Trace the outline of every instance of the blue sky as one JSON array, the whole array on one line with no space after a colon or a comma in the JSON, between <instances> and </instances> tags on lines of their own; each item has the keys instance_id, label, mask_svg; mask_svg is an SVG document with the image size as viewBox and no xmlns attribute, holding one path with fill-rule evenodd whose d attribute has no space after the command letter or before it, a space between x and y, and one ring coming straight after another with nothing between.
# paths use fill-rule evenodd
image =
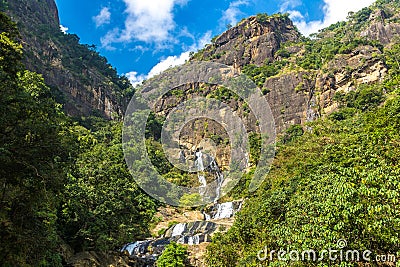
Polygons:
<instances>
[{"instance_id":1,"label":"blue sky","mask_svg":"<svg viewBox=\"0 0 400 267\"><path fill-rule=\"evenodd\" d=\"M212 37L223 32L228 24L234 25L243 18L260 13L267 13L288 12L302 33L307 35L331 24L345 19L349 11L356 11L373 3L374 0L263 0L98 0L89 1L74 0L56 0L59 11L61 26L66 32L78 34L84 44L95 44L99 52L108 59L120 74L125 74L135 84L139 83L144 79L154 76L170 66L184 63L188 59L190 51L196 51L209 43Z\"/></svg>"}]
</instances>

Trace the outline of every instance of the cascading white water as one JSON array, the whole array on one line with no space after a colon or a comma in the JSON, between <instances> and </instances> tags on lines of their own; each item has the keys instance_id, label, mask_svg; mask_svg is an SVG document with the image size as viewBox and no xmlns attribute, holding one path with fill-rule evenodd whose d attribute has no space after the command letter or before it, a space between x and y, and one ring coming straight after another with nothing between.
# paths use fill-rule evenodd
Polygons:
<instances>
[{"instance_id":1,"label":"cascading white water","mask_svg":"<svg viewBox=\"0 0 400 267\"><path fill-rule=\"evenodd\" d=\"M187 244L190 245L196 245L200 244L200 236L198 235L193 236L189 237L188 242Z\"/></svg>"},{"instance_id":2,"label":"cascading white water","mask_svg":"<svg viewBox=\"0 0 400 267\"><path fill-rule=\"evenodd\" d=\"M200 171L204 171L204 165L203 161L202 154L201 150L200 150L195 153L196 159L196 166L199 172Z\"/></svg>"},{"instance_id":3,"label":"cascading white water","mask_svg":"<svg viewBox=\"0 0 400 267\"><path fill-rule=\"evenodd\" d=\"M203 175L199 175L199 181L201 185L201 187L206 187L207 186L207 182L204 176Z\"/></svg>"},{"instance_id":4,"label":"cascading white water","mask_svg":"<svg viewBox=\"0 0 400 267\"><path fill-rule=\"evenodd\" d=\"M213 157L210 157L210 168L212 172L214 172L216 179L217 184L216 189L216 194L214 199L214 203L218 203L217 202L220 197L220 194L223 182L224 182L224 178L223 174L220 170L219 166L218 165Z\"/></svg>"},{"instance_id":5,"label":"cascading white water","mask_svg":"<svg viewBox=\"0 0 400 267\"><path fill-rule=\"evenodd\" d=\"M203 213L205 222L206 221L207 221L211 220L211 216L208 214L204 212Z\"/></svg>"},{"instance_id":6,"label":"cascading white water","mask_svg":"<svg viewBox=\"0 0 400 267\"><path fill-rule=\"evenodd\" d=\"M222 185L224 181L224 178L222 173L218 171L216 174L217 176L217 181L216 196L214 200L214 203L217 203L218 199L219 200L221 192Z\"/></svg>"},{"instance_id":7,"label":"cascading white water","mask_svg":"<svg viewBox=\"0 0 400 267\"><path fill-rule=\"evenodd\" d=\"M226 202L228 203L218 204L218 208L217 212L214 217L213 219L220 219L231 218L234 214L234 207L233 202Z\"/></svg>"},{"instance_id":8,"label":"cascading white water","mask_svg":"<svg viewBox=\"0 0 400 267\"><path fill-rule=\"evenodd\" d=\"M194 165L197 170L198 179L200 186L199 192L201 196L204 196L206 193L207 181L204 173L206 170L214 174L215 179L216 177L215 197L213 193L209 192L207 194L211 195L207 196L214 200L216 204L221 195L221 191L224 180L224 177L215 159L211 156L207 154L202 155L204 154L200 149L195 152L195 160ZM204 166L204 155L206 157L206 161L208 164L206 169Z\"/></svg>"},{"instance_id":9,"label":"cascading white water","mask_svg":"<svg viewBox=\"0 0 400 267\"><path fill-rule=\"evenodd\" d=\"M199 245L200 243L207 242L207 239L205 235L197 234L198 235L188 236L183 236L179 239L178 239L177 243L191 245Z\"/></svg>"},{"instance_id":10,"label":"cascading white water","mask_svg":"<svg viewBox=\"0 0 400 267\"><path fill-rule=\"evenodd\" d=\"M180 224L175 225L172 232L171 236L173 237L177 236L181 236L184 232L186 229L186 224L182 223L178 223Z\"/></svg>"},{"instance_id":11,"label":"cascading white water","mask_svg":"<svg viewBox=\"0 0 400 267\"><path fill-rule=\"evenodd\" d=\"M149 242L150 241L137 241L137 242L129 244L122 248L122 252L126 250L127 251L128 251L130 255L136 255L141 253L145 253L146 247Z\"/></svg>"},{"instance_id":12,"label":"cascading white water","mask_svg":"<svg viewBox=\"0 0 400 267\"><path fill-rule=\"evenodd\" d=\"M199 191L200 195L204 195L206 190L207 182L205 177L203 174L205 167L204 169L203 157L202 153L199 149L195 154L196 158L195 165L197 168L198 174L198 178L200 185L201 183L200 189Z\"/></svg>"}]
</instances>

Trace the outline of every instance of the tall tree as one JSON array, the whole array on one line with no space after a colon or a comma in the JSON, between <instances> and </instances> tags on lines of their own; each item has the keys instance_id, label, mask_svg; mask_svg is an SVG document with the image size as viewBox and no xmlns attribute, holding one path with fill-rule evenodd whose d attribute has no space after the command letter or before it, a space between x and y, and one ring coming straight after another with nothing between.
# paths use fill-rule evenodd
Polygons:
<instances>
[{"instance_id":1,"label":"tall tree","mask_svg":"<svg viewBox=\"0 0 400 267\"><path fill-rule=\"evenodd\" d=\"M66 161L66 155L62 146L61 132L65 118L57 105L50 96L50 90L39 75L23 70L21 62L22 54L22 46L16 41L19 35L15 25L5 14L0 13L0 111L2 115L0 119L0 219L0 265L6 266L37 265L42 264L57 265L58 260L54 253L57 241L56 228L56 213L59 192L63 183L63 170L61 162Z\"/></svg>"}]
</instances>

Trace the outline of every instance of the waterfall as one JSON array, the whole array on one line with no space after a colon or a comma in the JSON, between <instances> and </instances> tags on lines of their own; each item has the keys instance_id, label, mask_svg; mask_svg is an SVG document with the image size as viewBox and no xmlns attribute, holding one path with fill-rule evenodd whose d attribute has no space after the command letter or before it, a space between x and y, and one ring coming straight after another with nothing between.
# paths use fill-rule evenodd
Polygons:
<instances>
[{"instance_id":1,"label":"waterfall","mask_svg":"<svg viewBox=\"0 0 400 267\"><path fill-rule=\"evenodd\" d=\"M151 241L136 241L138 242L128 244L123 247L121 251L121 252L125 251L125 250L129 252L130 256L131 255L145 254L148 246L149 245Z\"/></svg>"},{"instance_id":2,"label":"waterfall","mask_svg":"<svg viewBox=\"0 0 400 267\"><path fill-rule=\"evenodd\" d=\"M214 200L214 203L218 203L217 202L220 197L221 190L223 182L224 182L224 178L222 173L220 172L218 172L216 173L217 177L217 181L216 196Z\"/></svg>"},{"instance_id":3,"label":"waterfall","mask_svg":"<svg viewBox=\"0 0 400 267\"><path fill-rule=\"evenodd\" d=\"M228 203L218 204L218 210L213 219L220 219L231 218L234 214L234 207L233 202L226 202Z\"/></svg>"},{"instance_id":4,"label":"waterfall","mask_svg":"<svg viewBox=\"0 0 400 267\"><path fill-rule=\"evenodd\" d=\"M201 185L201 187L206 187L207 186L207 182L204 176L203 175L199 175L198 178Z\"/></svg>"},{"instance_id":5,"label":"waterfall","mask_svg":"<svg viewBox=\"0 0 400 267\"><path fill-rule=\"evenodd\" d=\"M213 192L208 192L207 195L209 197L216 203L221 195L221 191L224 180L224 177L214 157L207 154L202 155L204 154L199 148L195 153L195 159L194 166L197 171L198 179L200 186L199 192L201 196L204 196L206 192L207 182L205 172L206 171L213 173L216 181L215 192L215 196ZM206 168L204 166L204 162L203 157L207 158L206 159L206 163L208 164Z\"/></svg>"},{"instance_id":6,"label":"waterfall","mask_svg":"<svg viewBox=\"0 0 400 267\"><path fill-rule=\"evenodd\" d=\"M195 164L197 168L198 171L204 171L204 166L203 161L202 154L201 150L199 150L195 153L196 159L196 160Z\"/></svg>"},{"instance_id":7,"label":"waterfall","mask_svg":"<svg viewBox=\"0 0 400 267\"><path fill-rule=\"evenodd\" d=\"M173 229L172 234L171 236L173 237L177 236L181 236L183 234L186 229L186 224L182 223L178 223L180 224L175 225Z\"/></svg>"},{"instance_id":8,"label":"waterfall","mask_svg":"<svg viewBox=\"0 0 400 267\"><path fill-rule=\"evenodd\" d=\"M211 241L209 237L207 235L201 234L195 234L197 235L189 236L182 236L177 242L177 243L191 245L189 246L198 245L205 242L209 242Z\"/></svg>"},{"instance_id":9,"label":"waterfall","mask_svg":"<svg viewBox=\"0 0 400 267\"><path fill-rule=\"evenodd\" d=\"M198 178L199 182L201 185L199 191L200 195L204 196L206 190L207 182L205 177L203 173L204 172L204 168L203 157L201 150L198 150L195 154L196 158L195 162L195 166L197 167L198 174Z\"/></svg>"},{"instance_id":10,"label":"waterfall","mask_svg":"<svg viewBox=\"0 0 400 267\"><path fill-rule=\"evenodd\" d=\"M200 244L200 239L199 235L194 235L196 236L189 237L188 244L189 245L196 245Z\"/></svg>"},{"instance_id":11,"label":"waterfall","mask_svg":"<svg viewBox=\"0 0 400 267\"><path fill-rule=\"evenodd\" d=\"M211 171L215 174L217 184L216 189L216 195L214 199L214 203L218 203L217 202L220 197L220 194L223 182L224 182L224 177L222 172L221 172L219 167L216 161L213 157L210 157L210 165L209 167Z\"/></svg>"},{"instance_id":12,"label":"waterfall","mask_svg":"<svg viewBox=\"0 0 400 267\"><path fill-rule=\"evenodd\" d=\"M186 244L190 246L197 245L211 241L212 236L219 231L221 225L225 225L226 222L220 223L217 221L233 217L237 211L241 209L243 200L218 204L213 204L203 210L204 221L198 221L182 223L179 223L170 227L162 236L150 240L138 241L124 245L120 252L127 251L132 258L154 262L158 256L162 254L166 246L172 242L176 242L182 244ZM209 172L211 167L216 174L219 169L215 162L211 158L207 158L207 163L211 162L207 168ZM139 265L142 266L153 266L151 265Z\"/></svg>"}]
</instances>

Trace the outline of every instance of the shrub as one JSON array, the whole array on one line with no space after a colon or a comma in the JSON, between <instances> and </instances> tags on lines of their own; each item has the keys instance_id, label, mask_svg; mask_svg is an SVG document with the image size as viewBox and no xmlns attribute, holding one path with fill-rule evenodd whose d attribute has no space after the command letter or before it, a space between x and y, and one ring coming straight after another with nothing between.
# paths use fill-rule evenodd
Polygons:
<instances>
[{"instance_id":1,"label":"shrub","mask_svg":"<svg viewBox=\"0 0 400 267\"><path fill-rule=\"evenodd\" d=\"M165 250L162 254L158 259L157 262L157 266L160 267L182 267L186 266L187 258L187 249L183 246L179 244L175 243L172 243L167 246Z\"/></svg>"}]
</instances>

